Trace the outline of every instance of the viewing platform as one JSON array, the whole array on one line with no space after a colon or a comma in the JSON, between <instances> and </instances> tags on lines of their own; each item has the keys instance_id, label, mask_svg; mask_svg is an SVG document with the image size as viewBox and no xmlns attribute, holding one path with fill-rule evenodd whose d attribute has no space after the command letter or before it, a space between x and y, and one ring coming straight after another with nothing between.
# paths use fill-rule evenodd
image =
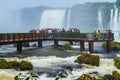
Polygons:
<instances>
[{"instance_id":1,"label":"viewing platform","mask_svg":"<svg viewBox=\"0 0 120 80\"><path fill-rule=\"evenodd\" d=\"M71 32L63 33L65 32L59 33L54 33L50 34L41 32L42 33L6 33L0 34L0 45L13 44L17 44L17 50L18 52L22 52L22 43L30 42L34 42L37 41L38 43L38 47L41 48L42 46L42 41L54 41L54 47L56 47L57 49L58 45L58 41L69 41L72 46L74 40L75 41L80 42L80 51L84 51L85 49L85 42L88 42L89 44L89 50L91 53L95 51L93 51L94 47L94 42L106 42L107 46L106 47L106 51L109 52L110 52L111 45L111 41L115 40L114 39L114 35L115 34L111 33L109 39L108 36L106 33L101 33L100 36L95 35L97 34L91 33L74 33L76 32L72 33L74 32L70 33Z\"/></svg>"}]
</instances>

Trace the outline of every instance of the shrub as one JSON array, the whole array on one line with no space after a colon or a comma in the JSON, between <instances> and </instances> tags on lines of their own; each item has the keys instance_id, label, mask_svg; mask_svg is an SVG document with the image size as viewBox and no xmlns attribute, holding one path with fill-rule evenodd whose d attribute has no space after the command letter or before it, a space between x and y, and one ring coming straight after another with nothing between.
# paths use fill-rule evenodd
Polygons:
<instances>
[{"instance_id":1,"label":"shrub","mask_svg":"<svg viewBox=\"0 0 120 80\"><path fill-rule=\"evenodd\" d=\"M102 44L102 48L105 49L106 49L106 43L104 41Z\"/></svg>"},{"instance_id":2,"label":"shrub","mask_svg":"<svg viewBox=\"0 0 120 80\"><path fill-rule=\"evenodd\" d=\"M14 80L37 80L39 78L37 74L30 72L27 73L23 75L24 74L20 73L16 76L15 75Z\"/></svg>"},{"instance_id":3,"label":"shrub","mask_svg":"<svg viewBox=\"0 0 120 80\"><path fill-rule=\"evenodd\" d=\"M119 69L120 69L120 58L114 58L114 66Z\"/></svg>"},{"instance_id":4,"label":"shrub","mask_svg":"<svg viewBox=\"0 0 120 80\"><path fill-rule=\"evenodd\" d=\"M23 61L19 62L15 61L10 61L8 62L4 59L0 59L0 68L2 69L6 69L10 68L17 69L25 70L29 70L33 69L33 67L31 63L27 61Z\"/></svg>"},{"instance_id":5,"label":"shrub","mask_svg":"<svg viewBox=\"0 0 120 80\"><path fill-rule=\"evenodd\" d=\"M88 64L96 66L99 66L100 59L99 56L95 55L87 54L87 53L80 56L77 57L77 60L74 61L80 64L85 63L83 64Z\"/></svg>"},{"instance_id":6,"label":"shrub","mask_svg":"<svg viewBox=\"0 0 120 80\"><path fill-rule=\"evenodd\" d=\"M113 71L112 74L115 79L116 80L120 80L120 73L117 71Z\"/></svg>"},{"instance_id":7,"label":"shrub","mask_svg":"<svg viewBox=\"0 0 120 80\"><path fill-rule=\"evenodd\" d=\"M0 59L0 68L3 69L9 68L9 63L4 59Z\"/></svg>"},{"instance_id":8,"label":"shrub","mask_svg":"<svg viewBox=\"0 0 120 80\"><path fill-rule=\"evenodd\" d=\"M14 60L15 61L9 61L9 64L10 68L18 68L20 64L20 63Z\"/></svg>"},{"instance_id":9,"label":"shrub","mask_svg":"<svg viewBox=\"0 0 120 80\"><path fill-rule=\"evenodd\" d=\"M32 70L33 68L32 64L30 62L26 61L25 61L24 60L20 62L20 69L23 70Z\"/></svg>"},{"instance_id":10,"label":"shrub","mask_svg":"<svg viewBox=\"0 0 120 80\"><path fill-rule=\"evenodd\" d=\"M120 50L120 43L118 42L111 42L111 49L116 50ZM102 43L102 48L105 49L106 49L106 42Z\"/></svg>"},{"instance_id":11,"label":"shrub","mask_svg":"<svg viewBox=\"0 0 120 80\"><path fill-rule=\"evenodd\" d=\"M81 77L76 80L98 80L96 78L91 76L87 74L82 74L84 75L80 76Z\"/></svg>"},{"instance_id":12,"label":"shrub","mask_svg":"<svg viewBox=\"0 0 120 80\"><path fill-rule=\"evenodd\" d=\"M67 44L63 44L65 45L63 46L65 50L73 50L73 49L69 43L65 43Z\"/></svg>"}]
</instances>

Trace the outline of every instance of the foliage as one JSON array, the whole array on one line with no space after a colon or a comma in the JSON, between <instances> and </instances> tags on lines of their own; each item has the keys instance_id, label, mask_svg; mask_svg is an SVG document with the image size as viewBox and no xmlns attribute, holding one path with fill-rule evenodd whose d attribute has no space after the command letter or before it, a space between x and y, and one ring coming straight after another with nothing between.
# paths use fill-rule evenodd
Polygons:
<instances>
[{"instance_id":1,"label":"foliage","mask_svg":"<svg viewBox=\"0 0 120 80\"><path fill-rule=\"evenodd\" d=\"M120 50L120 43L118 42L111 42L111 49L118 50ZM106 45L105 41L102 45L102 48L105 49L106 49Z\"/></svg>"},{"instance_id":2,"label":"foliage","mask_svg":"<svg viewBox=\"0 0 120 80\"><path fill-rule=\"evenodd\" d=\"M115 80L120 80L120 73L117 71L113 71L112 74L114 76Z\"/></svg>"},{"instance_id":3,"label":"foliage","mask_svg":"<svg viewBox=\"0 0 120 80\"><path fill-rule=\"evenodd\" d=\"M38 75L34 73L30 72L29 72L24 75L21 73L19 73L16 77L15 75L14 80L37 80L38 79Z\"/></svg>"},{"instance_id":4,"label":"foliage","mask_svg":"<svg viewBox=\"0 0 120 80\"><path fill-rule=\"evenodd\" d=\"M9 68L9 63L4 59L0 59L0 68L3 69Z\"/></svg>"},{"instance_id":5,"label":"foliage","mask_svg":"<svg viewBox=\"0 0 120 80\"><path fill-rule=\"evenodd\" d=\"M58 73L55 79L56 80L58 80L62 78L66 78L66 75L60 72L61 73Z\"/></svg>"},{"instance_id":6,"label":"foliage","mask_svg":"<svg viewBox=\"0 0 120 80\"><path fill-rule=\"evenodd\" d=\"M74 61L80 64L85 63L83 64L88 64L96 66L99 66L100 58L100 57L96 55L86 54L88 53L82 55L77 57L77 60Z\"/></svg>"},{"instance_id":7,"label":"foliage","mask_svg":"<svg viewBox=\"0 0 120 80\"><path fill-rule=\"evenodd\" d=\"M18 61L7 61L4 59L0 59L0 68L2 69L6 69L10 68L24 70L29 70L33 69L33 66L30 62L26 61L16 62Z\"/></svg>"},{"instance_id":8,"label":"foliage","mask_svg":"<svg viewBox=\"0 0 120 80\"><path fill-rule=\"evenodd\" d=\"M65 45L63 46L65 50L73 50L73 49L69 43L65 43L67 44L63 44Z\"/></svg>"},{"instance_id":9,"label":"foliage","mask_svg":"<svg viewBox=\"0 0 120 80\"><path fill-rule=\"evenodd\" d=\"M19 66L20 64L20 63L14 60L15 61L9 61L9 64L10 68L15 68Z\"/></svg>"},{"instance_id":10,"label":"foliage","mask_svg":"<svg viewBox=\"0 0 120 80\"><path fill-rule=\"evenodd\" d=\"M104 41L102 44L102 48L105 49L106 49L106 43Z\"/></svg>"},{"instance_id":11,"label":"foliage","mask_svg":"<svg viewBox=\"0 0 120 80\"><path fill-rule=\"evenodd\" d=\"M102 80L115 80L115 77L114 79L113 75L107 74L103 76Z\"/></svg>"},{"instance_id":12,"label":"foliage","mask_svg":"<svg viewBox=\"0 0 120 80\"><path fill-rule=\"evenodd\" d=\"M87 74L84 74L77 79L78 80L98 80L96 78L91 76Z\"/></svg>"},{"instance_id":13,"label":"foliage","mask_svg":"<svg viewBox=\"0 0 120 80\"><path fill-rule=\"evenodd\" d=\"M23 70L30 70L34 67L33 66L30 62L26 61L25 62L24 60L20 62L20 69Z\"/></svg>"},{"instance_id":14,"label":"foliage","mask_svg":"<svg viewBox=\"0 0 120 80\"><path fill-rule=\"evenodd\" d=\"M120 58L114 58L114 66L119 69L120 69Z\"/></svg>"}]
</instances>

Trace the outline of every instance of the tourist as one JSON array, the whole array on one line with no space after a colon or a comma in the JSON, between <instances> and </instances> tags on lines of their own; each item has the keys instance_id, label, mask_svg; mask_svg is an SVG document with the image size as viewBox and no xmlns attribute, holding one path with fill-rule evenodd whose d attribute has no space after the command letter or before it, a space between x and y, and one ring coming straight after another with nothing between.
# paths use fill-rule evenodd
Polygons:
<instances>
[{"instance_id":1,"label":"tourist","mask_svg":"<svg viewBox=\"0 0 120 80\"><path fill-rule=\"evenodd\" d=\"M40 33L39 27L36 31L36 33Z\"/></svg>"},{"instance_id":2,"label":"tourist","mask_svg":"<svg viewBox=\"0 0 120 80\"><path fill-rule=\"evenodd\" d=\"M62 28L62 32L65 32L65 30L66 29Z\"/></svg>"},{"instance_id":3,"label":"tourist","mask_svg":"<svg viewBox=\"0 0 120 80\"><path fill-rule=\"evenodd\" d=\"M98 30L97 35L98 39L100 39L101 32L99 31L101 30Z\"/></svg>"},{"instance_id":4,"label":"tourist","mask_svg":"<svg viewBox=\"0 0 120 80\"><path fill-rule=\"evenodd\" d=\"M107 33L108 37L109 40L111 37L111 30L109 29Z\"/></svg>"},{"instance_id":5,"label":"tourist","mask_svg":"<svg viewBox=\"0 0 120 80\"><path fill-rule=\"evenodd\" d=\"M97 39L96 30L95 32L94 30L93 36L96 41Z\"/></svg>"}]
</instances>

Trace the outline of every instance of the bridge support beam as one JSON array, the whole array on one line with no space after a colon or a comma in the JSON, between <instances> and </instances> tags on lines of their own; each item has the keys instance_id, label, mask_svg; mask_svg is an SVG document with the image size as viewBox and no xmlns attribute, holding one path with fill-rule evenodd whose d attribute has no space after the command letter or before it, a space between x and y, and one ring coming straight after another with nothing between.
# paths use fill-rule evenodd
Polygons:
<instances>
[{"instance_id":1,"label":"bridge support beam","mask_svg":"<svg viewBox=\"0 0 120 80\"><path fill-rule=\"evenodd\" d=\"M56 40L54 40L54 48L58 48L58 41Z\"/></svg>"},{"instance_id":2,"label":"bridge support beam","mask_svg":"<svg viewBox=\"0 0 120 80\"><path fill-rule=\"evenodd\" d=\"M73 45L73 41L69 41L70 44Z\"/></svg>"},{"instance_id":3,"label":"bridge support beam","mask_svg":"<svg viewBox=\"0 0 120 80\"><path fill-rule=\"evenodd\" d=\"M85 50L84 41L80 41L80 50L81 52Z\"/></svg>"},{"instance_id":4,"label":"bridge support beam","mask_svg":"<svg viewBox=\"0 0 120 80\"><path fill-rule=\"evenodd\" d=\"M93 53L93 51L94 45L92 41L90 41L89 44L89 52L92 53Z\"/></svg>"},{"instance_id":5,"label":"bridge support beam","mask_svg":"<svg viewBox=\"0 0 120 80\"><path fill-rule=\"evenodd\" d=\"M42 40L39 40L38 43L38 48L42 48Z\"/></svg>"},{"instance_id":6,"label":"bridge support beam","mask_svg":"<svg viewBox=\"0 0 120 80\"><path fill-rule=\"evenodd\" d=\"M22 42L17 42L17 52L22 52Z\"/></svg>"},{"instance_id":7,"label":"bridge support beam","mask_svg":"<svg viewBox=\"0 0 120 80\"><path fill-rule=\"evenodd\" d=\"M111 47L111 41L106 41L106 50L108 54L111 50L110 51Z\"/></svg>"}]
</instances>

